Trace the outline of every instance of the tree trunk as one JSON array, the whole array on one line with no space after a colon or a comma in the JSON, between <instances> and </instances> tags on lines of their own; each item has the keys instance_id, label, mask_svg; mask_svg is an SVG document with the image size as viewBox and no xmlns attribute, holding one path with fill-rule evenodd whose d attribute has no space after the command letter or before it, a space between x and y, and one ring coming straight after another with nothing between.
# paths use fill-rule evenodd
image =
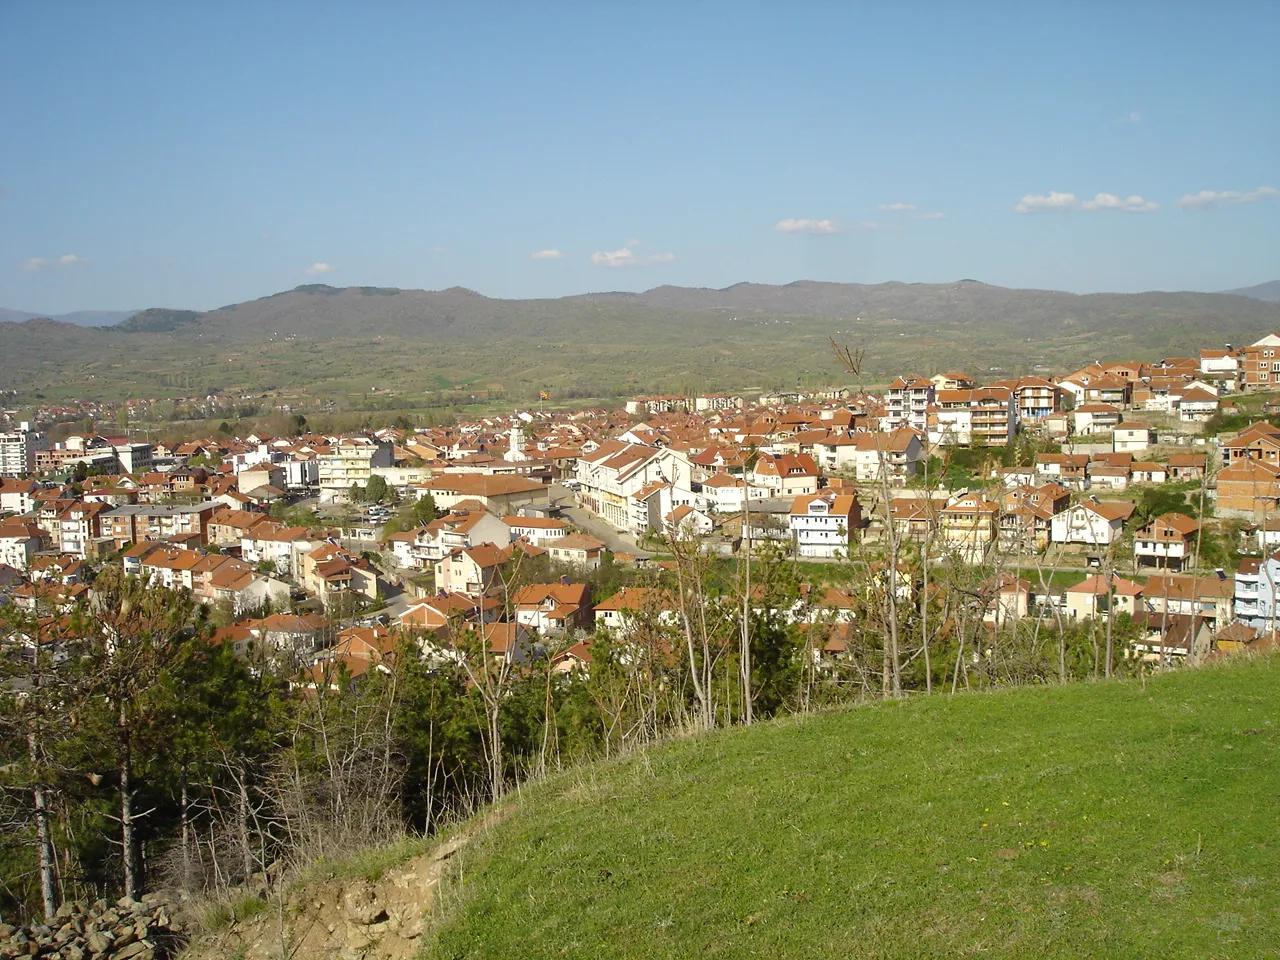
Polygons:
<instances>
[{"instance_id":1,"label":"tree trunk","mask_svg":"<svg viewBox=\"0 0 1280 960\"><path fill-rule=\"evenodd\" d=\"M37 785L33 792L42 901L46 920L52 920L57 908L56 875L56 864L50 830L50 816L47 795L43 785ZM29 732L27 736L28 753L34 770L39 770L39 754L35 732Z\"/></svg>"},{"instance_id":2,"label":"tree trunk","mask_svg":"<svg viewBox=\"0 0 1280 960\"><path fill-rule=\"evenodd\" d=\"M254 873L253 865L250 823L249 796L245 769L241 766L237 772L237 783L238 789L237 800L238 814L237 819L242 862L243 879L246 883Z\"/></svg>"},{"instance_id":3,"label":"tree trunk","mask_svg":"<svg viewBox=\"0 0 1280 960\"><path fill-rule=\"evenodd\" d=\"M184 889L191 890L193 877L191 850L192 842L192 832L190 818L190 804L186 761L181 764L180 783L180 807L182 874L182 878Z\"/></svg>"},{"instance_id":4,"label":"tree trunk","mask_svg":"<svg viewBox=\"0 0 1280 960\"><path fill-rule=\"evenodd\" d=\"M131 756L127 737L123 744L119 768L119 794L123 876L125 896L136 899L140 891L140 881L133 811Z\"/></svg>"}]
</instances>

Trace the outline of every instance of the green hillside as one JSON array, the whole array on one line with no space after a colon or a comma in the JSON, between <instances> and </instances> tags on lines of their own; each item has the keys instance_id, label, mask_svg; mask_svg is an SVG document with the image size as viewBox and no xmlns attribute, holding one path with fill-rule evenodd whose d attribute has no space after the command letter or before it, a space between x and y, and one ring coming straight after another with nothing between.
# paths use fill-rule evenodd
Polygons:
<instances>
[{"instance_id":1,"label":"green hillside","mask_svg":"<svg viewBox=\"0 0 1280 960\"><path fill-rule=\"evenodd\" d=\"M425 957L953 957L1280 957L1280 658L1132 681L921 699L698 737L624 760L581 769L524 794L510 818L464 855L450 909L424 952Z\"/></svg>"}]
</instances>

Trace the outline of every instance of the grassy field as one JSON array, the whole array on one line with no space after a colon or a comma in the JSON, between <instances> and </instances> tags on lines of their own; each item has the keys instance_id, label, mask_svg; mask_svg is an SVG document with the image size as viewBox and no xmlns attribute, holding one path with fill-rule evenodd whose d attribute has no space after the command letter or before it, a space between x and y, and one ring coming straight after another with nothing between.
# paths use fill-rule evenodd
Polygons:
<instances>
[{"instance_id":1,"label":"grassy field","mask_svg":"<svg viewBox=\"0 0 1280 960\"><path fill-rule=\"evenodd\" d=\"M526 793L512 816L465 855L446 916L423 949L423 957L877 957L1070 957L1251 958L1280 956L1279 658L1131 681L913 700L710 735L568 774Z\"/></svg>"}]
</instances>

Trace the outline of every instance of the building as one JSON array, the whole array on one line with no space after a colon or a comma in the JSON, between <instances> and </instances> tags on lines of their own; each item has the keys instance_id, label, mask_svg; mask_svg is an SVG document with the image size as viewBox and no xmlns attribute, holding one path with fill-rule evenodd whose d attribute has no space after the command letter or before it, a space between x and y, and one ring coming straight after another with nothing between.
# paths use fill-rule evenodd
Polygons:
<instances>
[{"instance_id":1,"label":"building","mask_svg":"<svg viewBox=\"0 0 1280 960\"><path fill-rule=\"evenodd\" d=\"M1124 524L1134 511L1135 505L1128 501L1100 501L1092 497L1055 515L1051 522L1051 541L1057 543L1084 546L1106 546L1116 542L1122 537Z\"/></svg>"},{"instance_id":2,"label":"building","mask_svg":"<svg viewBox=\"0 0 1280 960\"><path fill-rule=\"evenodd\" d=\"M527 585L516 591L512 601L516 621L545 636L562 636L577 630L590 630L594 617L590 601L590 587L583 583L563 582Z\"/></svg>"},{"instance_id":3,"label":"building","mask_svg":"<svg viewBox=\"0 0 1280 960\"><path fill-rule=\"evenodd\" d=\"M892 382L886 394L886 411L882 421L882 429L893 430L905 427L924 433L927 429L929 407L935 402L935 386L931 381L913 373Z\"/></svg>"},{"instance_id":4,"label":"building","mask_svg":"<svg viewBox=\"0 0 1280 960\"><path fill-rule=\"evenodd\" d=\"M1217 509L1220 515L1250 518L1259 523L1269 512L1280 509L1280 467L1264 461L1249 459L1239 459L1220 470L1216 476L1217 498Z\"/></svg>"},{"instance_id":5,"label":"building","mask_svg":"<svg viewBox=\"0 0 1280 960\"><path fill-rule=\"evenodd\" d=\"M856 495L827 493L820 495L797 496L792 506L789 521L796 557L823 559L847 559L862 523L862 509Z\"/></svg>"},{"instance_id":6,"label":"building","mask_svg":"<svg viewBox=\"0 0 1280 960\"><path fill-rule=\"evenodd\" d=\"M1155 430L1147 424L1136 421L1126 421L1115 426L1113 430L1113 452L1137 452L1144 451L1155 442Z\"/></svg>"},{"instance_id":7,"label":"building","mask_svg":"<svg viewBox=\"0 0 1280 960\"><path fill-rule=\"evenodd\" d=\"M634 495L652 484L670 485L685 491L692 491L692 466L686 454L668 447L659 447L613 440L601 444L592 452L583 454L578 458L577 479L580 485L578 497L582 506L611 524L618 531L632 531L635 527L636 510L633 504Z\"/></svg>"},{"instance_id":8,"label":"building","mask_svg":"<svg viewBox=\"0 0 1280 960\"><path fill-rule=\"evenodd\" d=\"M985 499L978 493L961 496L949 503L939 511L939 527L944 549L954 553L969 562L976 562L982 559L998 535L999 504Z\"/></svg>"},{"instance_id":9,"label":"building","mask_svg":"<svg viewBox=\"0 0 1280 960\"><path fill-rule=\"evenodd\" d=\"M327 503L349 501L351 487L363 488L367 485L374 468L393 466L393 445L389 442L364 436L340 437L336 442L330 445L329 452L317 457L320 500Z\"/></svg>"},{"instance_id":10,"label":"building","mask_svg":"<svg viewBox=\"0 0 1280 960\"><path fill-rule=\"evenodd\" d=\"M1139 600L1144 591L1143 586L1119 576L1113 575L1109 577L1099 574L1085 576L1083 581L1065 590L1066 601L1065 605L1068 616L1073 619L1086 619L1105 615L1110 611L1133 614L1138 610Z\"/></svg>"},{"instance_id":11,"label":"building","mask_svg":"<svg viewBox=\"0 0 1280 960\"><path fill-rule=\"evenodd\" d=\"M1280 333L1274 333L1266 336L1243 349L1240 365L1240 373L1243 390L1263 390L1273 388L1280 377Z\"/></svg>"},{"instance_id":12,"label":"building","mask_svg":"<svg viewBox=\"0 0 1280 960\"><path fill-rule=\"evenodd\" d=\"M486 510L498 516L519 513L523 510L546 511L550 505L550 487L537 481L514 475L497 475L448 473L432 478L422 489L431 494L438 508L450 509L464 501L476 501Z\"/></svg>"},{"instance_id":13,"label":"building","mask_svg":"<svg viewBox=\"0 0 1280 960\"><path fill-rule=\"evenodd\" d=\"M0 433L0 477L19 477L36 472L36 453L48 450L48 441L46 435L42 432L35 430L30 422L22 421L15 432Z\"/></svg>"},{"instance_id":14,"label":"building","mask_svg":"<svg viewBox=\"0 0 1280 960\"><path fill-rule=\"evenodd\" d=\"M1167 513L1151 520L1137 531L1134 538L1134 557L1139 565L1152 566L1175 571L1182 570L1193 558L1196 539L1201 525L1192 518L1178 513Z\"/></svg>"}]
</instances>

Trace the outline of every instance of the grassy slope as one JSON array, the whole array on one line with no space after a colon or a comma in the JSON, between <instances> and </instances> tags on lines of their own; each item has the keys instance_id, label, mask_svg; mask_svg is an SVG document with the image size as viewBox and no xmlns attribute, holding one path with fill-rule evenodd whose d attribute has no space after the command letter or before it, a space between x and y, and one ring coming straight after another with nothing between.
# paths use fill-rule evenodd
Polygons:
<instances>
[{"instance_id":1,"label":"grassy slope","mask_svg":"<svg viewBox=\"0 0 1280 960\"><path fill-rule=\"evenodd\" d=\"M467 855L454 909L423 952L425 957L920 957L977 954L1012 957L1280 957L1280 804L1280 658L1265 661L1177 673L1149 680L918 700L707 736L566 776L526 795L516 814Z\"/></svg>"}]
</instances>

